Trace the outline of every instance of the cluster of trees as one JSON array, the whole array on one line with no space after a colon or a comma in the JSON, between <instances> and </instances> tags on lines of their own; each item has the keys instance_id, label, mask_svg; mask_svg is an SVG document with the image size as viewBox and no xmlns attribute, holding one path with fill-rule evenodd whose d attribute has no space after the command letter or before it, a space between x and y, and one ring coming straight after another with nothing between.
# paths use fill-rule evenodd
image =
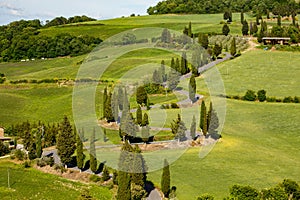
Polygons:
<instances>
[{"instance_id":1,"label":"cluster of trees","mask_svg":"<svg viewBox=\"0 0 300 200\"><path fill-rule=\"evenodd\" d=\"M300 199L300 187L298 183L292 180L288 179L284 179L283 182L282 182L271 188L259 190L250 186L238 185L234 185L229 189L230 193L231 194L227 197L223 199L227 200L235 199L252 200L267 200L271 199L282 200L295 200ZM214 196L207 194L203 194L196 199L199 200L214 200Z\"/></svg>"},{"instance_id":2,"label":"cluster of trees","mask_svg":"<svg viewBox=\"0 0 300 200\"><path fill-rule=\"evenodd\" d=\"M84 15L80 16L76 16L70 17L68 19L62 16L61 17L57 17L49 21L47 19L45 26L46 27L56 26L68 24L74 23L85 22L92 21L96 21L96 19L88 17Z\"/></svg>"},{"instance_id":3,"label":"cluster of trees","mask_svg":"<svg viewBox=\"0 0 300 200\"><path fill-rule=\"evenodd\" d=\"M149 7L147 11L149 15L158 14L178 13L185 14L189 13L194 14L219 13L227 12L226 19L229 19L231 12L238 12L242 11L247 12L251 11L257 13L270 15L268 14L272 11L275 15L279 14L283 16L294 14L295 15L300 4L293 0L282 1L278 0L273 1L271 0L247 0L230 0L232 1L218 0L214 1L198 0L191 1L185 0L167 0L156 3L157 5Z\"/></svg>"},{"instance_id":4,"label":"cluster of trees","mask_svg":"<svg viewBox=\"0 0 300 200\"><path fill-rule=\"evenodd\" d=\"M265 90L260 90L256 93L255 91L251 90L247 90L244 96L233 95L235 96L226 95L226 98L232 99L249 101L270 102L275 102L292 103L300 103L300 97L294 96L296 97L289 96L282 99L274 97L268 97Z\"/></svg>"},{"instance_id":5,"label":"cluster of trees","mask_svg":"<svg viewBox=\"0 0 300 200\"><path fill-rule=\"evenodd\" d=\"M210 102L210 105L209 110L208 110L204 101L203 100L201 104L200 119L200 129L201 129L204 136L206 136L209 134L212 138L217 139L220 137L220 136L217 131L217 130L219 126L219 120L216 111L214 110L212 102Z\"/></svg>"},{"instance_id":6,"label":"cluster of trees","mask_svg":"<svg viewBox=\"0 0 300 200\"><path fill-rule=\"evenodd\" d=\"M103 41L101 39L86 35L78 36L73 36L67 33L64 33L53 36L54 37L43 36L39 34L41 25L39 20L30 20L28 21L23 20L19 21L13 22L8 25L0 26L0 61L18 61L22 59L45 58L52 58L60 56L75 56L87 53L91 51L95 45L99 44Z\"/></svg>"},{"instance_id":7,"label":"cluster of trees","mask_svg":"<svg viewBox=\"0 0 300 200\"><path fill-rule=\"evenodd\" d=\"M8 148L8 144L7 146L1 139L0 141L0 157L5 155L9 153L10 151L9 146Z\"/></svg>"}]
</instances>

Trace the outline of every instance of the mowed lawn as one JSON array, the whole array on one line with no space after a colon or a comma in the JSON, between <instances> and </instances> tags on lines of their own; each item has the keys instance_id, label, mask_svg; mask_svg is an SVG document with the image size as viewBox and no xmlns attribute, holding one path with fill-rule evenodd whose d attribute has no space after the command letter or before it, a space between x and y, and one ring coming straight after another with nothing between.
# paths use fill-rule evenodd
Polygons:
<instances>
[{"instance_id":1,"label":"mowed lawn","mask_svg":"<svg viewBox=\"0 0 300 200\"><path fill-rule=\"evenodd\" d=\"M167 28L181 32L188 23L192 21L193 27L192 31L195 33L203 32L201 33L211 33L209 32L221 33L223 25L219 22L223 21L223 14L213 14L191 15L173 15L162 15L144 16L128 17L111 19L107 20L103 20L81 23L41 29L41 35L53 36L57 34L64 33L69 33L73 35L78 35L87 34L95 37L99 37L102 39L106 39L114 35L127 30L131 29L149 27L156 27ZM240 13L233 13L233 22L229 26L231 30L231 34L235 34L241 35L241 30L242 26L240 22ZM244 16L246 20L256 20L247 15Z\"/></svg>"},{"instance_id":2,"label":"mowed lawn","mask_svg":"<svg viewBox=\"0 0 300 200\"><path fill-rule=\"evenodd\" d=\"M300 135L300 126L299 122L300 112L300 105L294 104L249 103L241 101L227 100L227 113L225 125L223 132L223 137L208 155L203 159L199 158L200 148L191 148L179 159L170 165L171 177L171 184L177 187L178 199L193 199L200 194L207 193L214 195L217 199L221 199L229 194L229 187L236 184L250 185L259 189L270 187L274 186L285 178L290 178L300 183L300 153L299 149ZM162 170L148 174L149 179L159 186Z\"/></svg>"},{"instance_id":3,"label":"mowed lawn","mask_svg":"<svg viewBox=\"0 0 300 200\"><path fill-rule=\"evenodd\" d=\"M8 161L2 160L0 163L0 194L1 200L16 199L37 199L35 200L44 199L62 200L67 199L75 199L79 198L83 190L88 190L91 196L98 199L108 200L112 199L112 195L111 191L107 188L99 186L95 184L85 184L77 182L64 179L54 175L44 173L32 168L24 169L22 165L17 165L12 163ZM8 188L8 170L9 172L9 178L10 188Z\"/></svg>"}]
</instances>

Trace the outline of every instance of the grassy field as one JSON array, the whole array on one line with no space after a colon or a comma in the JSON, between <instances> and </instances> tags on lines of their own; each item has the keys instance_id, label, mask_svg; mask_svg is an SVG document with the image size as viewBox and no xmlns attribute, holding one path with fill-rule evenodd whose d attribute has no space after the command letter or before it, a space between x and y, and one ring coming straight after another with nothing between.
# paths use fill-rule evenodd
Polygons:
<instances>
[{"instance_id":1,"label":"grassy field","mask_svg":"<svg viewBox=\"0 0 300 200\"><path fill-rule=\"evenodd\" d=\"M203 15L161 15L143 16L129 17L119 18L107 20L102 20L84 23L68 25L63 26L46 28L41 30L41 35L53 36L60 33L64 33L68 32L73 35L79 35L86 34L101 38L102 39L106 39L116 34L130 29L148 27L156 27L169 28L181 32L185 26L187 26L189 22L192 22L193 26L192 32L196 33L200 32L207 33L212 32L221 33L223 25L219 23L223 20L223 14L207 14ZM233 17L233 23L229 25L231 30L231 33L241 35L241 31L240 14L234 12ZM245 19L251 20L249 19L255 20L254 19L245 14Z\"/></svg>"},{"instance_id":2,"label":"grassy field","mask_svg":"<svg viewBox=\"0 0 300 200\"><path fill-rule=\"evenodd\" d=\"M81 192L85 189L89 190L91 196L98 199L104 199L108 200L112 199L112 195L108 188L100 187L94 184L85 184L64 179L57 176L56 175L46 174L35 169L30 168L25 170L21 165L17 165L5 160L0 160L0 196L2 200L11 199L53 199L76 199L80 196ZM9 168L10 180L10 188L7 187L7 172Z\"/></svg>"},{"instance_id":3,"label":"grassy field","mask_svg":"<svg viewBox=\"0 0 300 200\"><path fill-rule=\"evenodd\" d=\"M298 148L300 127L299 120L297 120L300 116L300 105L291 104L287 105L283 104L268 104L252 103L229 100L227 103L227 113L225 126L223 130L223 138L203 160L199 158L199 148L191 148L179 159L171 165L171 185L176 185L179 199L193 199L200 194L207 193L213 194L217 199L221 199L229 193L229 187L234 184L241 184L250 185L261 189L274 186L285 178L293 179L299 182L300 170L300 153ZM161 170L148 174L149 179L160 185Z\"/></svg>"}]
</instances>

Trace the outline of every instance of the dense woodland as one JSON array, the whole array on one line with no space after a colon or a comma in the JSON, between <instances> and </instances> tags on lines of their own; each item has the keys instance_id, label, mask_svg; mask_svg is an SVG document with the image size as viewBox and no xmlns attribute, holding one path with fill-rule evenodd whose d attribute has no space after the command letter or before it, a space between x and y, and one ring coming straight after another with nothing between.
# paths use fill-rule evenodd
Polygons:
<instances>
[{"instance_id":1,"label":"dense woodland","mask_svg":"<svg viewBox=\"0 0 300 200\"><path fill-rule=\"evenodd\" d=\"M291 15L297 12L299 5L293 0L228 0L230 1L220 0L209 1L207 0L168 0L159 2L156 6L149 7L147 11L149 15L156 14L166 14L170 13L185 14L189 13L192 14L200 14L217 13L221 13L230 10L233 12L239 12L243 10L245 12L251 11L258 14L267 14L268 12L272 12L276 15L279 14L282 16Z\"/></svg>"},{"instance_id":2,"label":"dense woodland","mask_svg":"<svg viewBox=\"0 0 300 200\"><path fill-rule=\"evenodd\" d=\"M82 35L77 37L66 33L57 35L50 37L40 35L40 29L51 26L64 24L77 22L88 19L80 17L73 17L63 21L64 17L60 17L54 19L44 26L42 25L40 20L24 20L16 21L4 26L0 26L0 61L18 61L24 59L47 58L52 58L62 56L75 56L84 54L90 52L94 46L102 42L101 38L97 38L86 35Z\"/></svg>"}]
</instances>

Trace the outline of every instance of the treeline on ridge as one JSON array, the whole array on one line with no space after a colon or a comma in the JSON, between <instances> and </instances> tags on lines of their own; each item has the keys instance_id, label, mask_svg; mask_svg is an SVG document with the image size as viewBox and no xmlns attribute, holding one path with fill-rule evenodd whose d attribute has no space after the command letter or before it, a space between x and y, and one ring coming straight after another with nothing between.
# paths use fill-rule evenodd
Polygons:
<instances>
[{"instance_id":1,"label":"treeline on ridge","mask_svg":"<svg viewBox=\"0 0 300 200\"><path fill-rule=\"evenodd\" d=\"M148 8L147 12L151 15L154 14L167 14L171 13L180 14L205 14L221 13L231 9L232 12L236 12L245 11L243 12L253 11L254 13L265 14L272 11L274 15L279 14L282 16L287 16L293 14L291 10L295 10L299 8L299 3L297 3L293 0L284 0L286 1L278 0L231 0L227 1L223 0L216 0L212 1L206 0L167 0L165 1L161 1L157 3L157 5Z\"/></svg>"}]
</instances>

